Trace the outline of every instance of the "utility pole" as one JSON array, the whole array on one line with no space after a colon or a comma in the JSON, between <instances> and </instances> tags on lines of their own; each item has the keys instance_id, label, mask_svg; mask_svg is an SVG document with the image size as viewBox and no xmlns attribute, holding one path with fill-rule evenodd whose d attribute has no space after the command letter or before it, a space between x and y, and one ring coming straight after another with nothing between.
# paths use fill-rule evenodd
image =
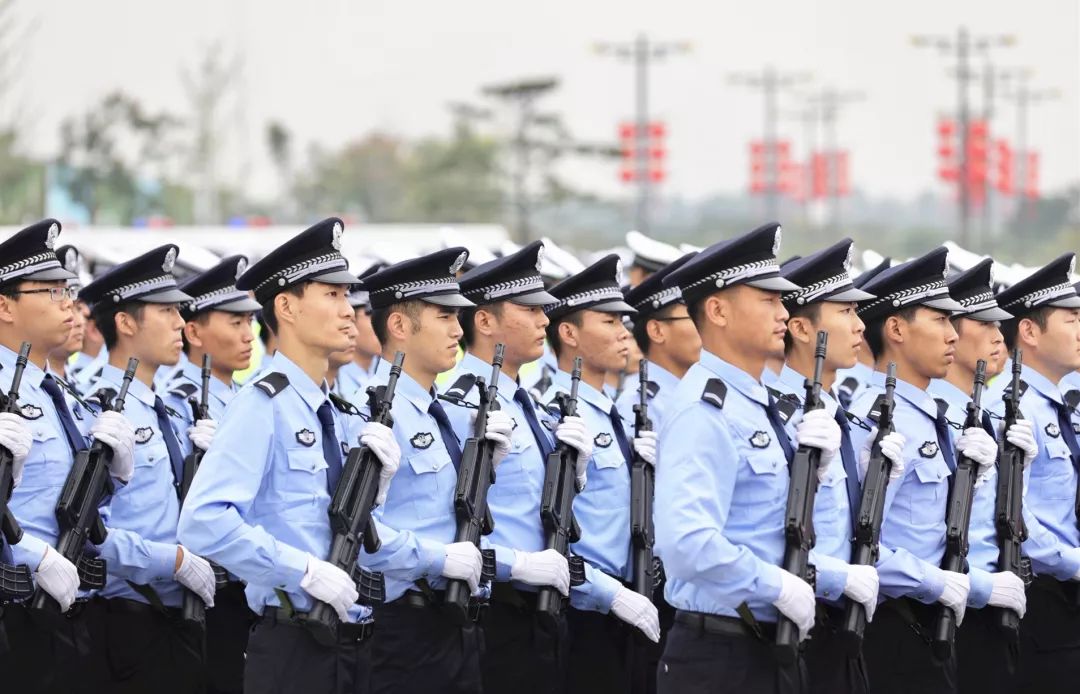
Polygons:
<instances>
[{"instance_id":1,"label":"utility pole","mask_svg":"<svg viewBox=\"0 0 1080 694\"><path fill-rule=\"evenodd\" d=\"M970 65L972 51L984 52L993 47L1004 47L1015 45L1015 37L1011 35L971 36L966 27L960 26L955 37L917 35L910 38L915 47L935 47L940 52L954 56L957 85L957 126L959 138L958 196L959 200L959 244L965 248L970 248L970 191L968 149L968 141L970 113L969 98L969 83L976 79Z\"/></svg>"},{"instance_id":2,"label":"utility pole","mask_svg":"<svg viewBox=\"0 0 1080 694\"><path fill-rule=\"evenodd\" d=\"M650 41L646 34L639 34L633 42L596 42L593 46L595 52L602 55L612 54L621 59L631 61L634 67L635 101L634 115L635 125L635 175L637 186L637 197L635 215L636 229L645 234L650 234L650 212L651 184L649 168L649 68L651 60L660 60L671 55L687 53L692 49L690 43L685 41L669 42Z\"/></svg>"},{"instance_id":3,"label":"utility pole","mask_svg":"<svg viewBox=\"0 0 1080 694\"><path fill-rule=\"evenodd\" d=\"M781 73L771 66L767 66L759 72L747 72L733 73L729 75L729 83L760 89L763 97L763 123L765 178L765 211L769 220L776 220L778 216L778 158L777 154L778 124L778 97L780 90L808 82L811 78L810 73Z\"/></svg>"},{"instance_id":4,"label":"utility pole","mask_svg":"<svg viewBox=\"0 0 1080 694\"><path fill-rule=\"evenodd\" d=\"M823 151L829 162L839 165L839 149L837 125L839 111L843 106L863 100L866 96L863 92L855 90L843 91L827 87L822 89L818 95L811 97L811 100L816 101L820 110L824 142ZM838 233L841 226L841 200L838 189L838 166L827 166L828 178L826 189L830 207L829 226Z\"/></svg>"},{"instance_id":5,"label":"utility pole","mask_svg":"<svg viewBox=\"0 0 1080 694\"><path fill-rule=\"evenodd\" d=\"M1053 88L1032 89L1029 84L1032 72L1028 70L1020 73L1016 81L1015 91L1006 94L1005 99L1015 102L1016 108L1015 122L1016 132L1016 143L1014 151L1015 174L1014 178L1017 189L1017 220L1024 220L1028 213L1027 197L1023 188L1028 176L1027 166L1028 152L1028 111L1032 105L1060 98L1060 90Z\"/></svg>"}]
</instances>

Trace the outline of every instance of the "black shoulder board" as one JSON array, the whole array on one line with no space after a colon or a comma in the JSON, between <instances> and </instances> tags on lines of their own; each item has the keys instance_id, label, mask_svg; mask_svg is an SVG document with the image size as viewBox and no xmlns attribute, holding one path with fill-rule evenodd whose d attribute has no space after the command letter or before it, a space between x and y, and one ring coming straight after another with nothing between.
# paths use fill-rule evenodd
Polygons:
<instances>
[{"instance_id":1,"label":"black shoulder board","mask_svg":"<svg viewBox=\"0 0 1080 694\"><path fill-rule=\"evenodd\" d=\"M1063 395L1065 404L1072 409L1076 410L1080 402L1080 390L1073 389L1067 392Z\"/></svg>"},{"instance_id":2,"label":"black shoulder board","mask_svg":"<svg viewBox=\"0 0 1080 694\"><path fill-rule=\"evenodd\" d=\"M718 408L723 409L726 397L726 386L722 380L718 378L714 378L708 380L702 393L701 399Z\"/></svg>"},{"instance_id":3,"label":"black shoulder board","mask_svg":"<svg viewBox=\"0 0 1080 694\"><path fill-rule=\"evenodd\" d=\"M468 373L464 373L446 390L444 399L456 404L465 398L465 397L477 382L478 378L475 374Z\"/></svg>"},{"instance_id":4,"label":"black shoulder board","mask_svg":"<svg viewBox=\"0 0 1080 694\"><path fill-rule=\"evenodd\" d=\"M876 424L880 416L881 410L885 400L885 394L881 393L874 402L867 416L868 419Z\"/></svg>"},{"instance_id":5,"label":"black shoulder board","mask_svg":"<svg viewBox=\"0 0 1080 694\"><path fill-rule=\"evenodd\" d=\"M350 402L344 398L332 392L328 394L328 398L337 409L344 413L352 415L361 415L360 411Z\"/></svg>"},{"instance_id":6,"label":"black shoulder board","mask_svg":"<svg viewBox=\"0 0 1080 694\"><path fill-rule=\"evenodd\" d=\"M1019 397L1023 397L1028 387L1028 385L1022 378L1019 382ZM1007 398L1011 396L1012 391L1011 382L1010 385L1005 388L1004 392L1003 397Z\"/></svg>"},{"instance_id":7,"label":"black shoulder board","mask_svg":"<svg viewBox=\"0 0 1080 694\"><path fill-rule=\"evenodd\" d=\"M534 389L542 395L550 388L553 383L553 375L556 372L546 365L542 367L541 378L533 385Z\"/></svg>"},{"instance_id":8,"label":"black shoulder board","mask_svg":"<svg viewBox=\"0 0 1080 694\"><path fill-rule=\"evenodd\" d=\"M272 372L256 381L254 385L272 398L284 390L289 384L288 377L282 373L278 372Z\"/></svg>"},{"instance_id":9,"label":"black shoulder board","mask_svg":"<svg viewBox=\"0 0 1080 694\"><path fill-rule=\"evenodd\" d=\"M169 390L169 394L179 396L183 401L195 394L198 390L198 386L189 382L184 382Z\"/></svg>"},{"instance_id":10,"label":"black shoulder board","mask_svg":"<svg viewBox=\"0 0 1080 694\"><path fill-rule=\"evenodd\" d=\"M782 421L786 424L792 416L803 404L796 395L789 393L782 393L772 388L767 388L775 400L776 406Z\"/></svg>"},{"instance_id":11,"label":"black shoulder board","mask_svg":"<svg viewBox=\"0 0 1080 694\"><path fill-rule=\"evenodd\" d=\"M654 398L659 391L661 387L656 382L651 380L646 382L646 389L647 397L650 399Z\"/></svg>"}]
</instances>

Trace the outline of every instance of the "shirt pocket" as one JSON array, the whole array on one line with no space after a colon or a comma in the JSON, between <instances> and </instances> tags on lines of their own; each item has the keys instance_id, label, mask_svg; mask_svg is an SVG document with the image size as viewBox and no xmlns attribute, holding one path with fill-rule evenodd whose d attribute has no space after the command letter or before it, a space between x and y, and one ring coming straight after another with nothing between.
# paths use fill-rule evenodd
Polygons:
<instances>
[{"instance_id":1,"label":"shirt pocket","mask_svg":"<svg viewBox=\"0 0 1080 694\"><path fill-rule=\"evenodd\" d=\"M64 482L71 458L70 449L66 440L41 420L29 424L32 440L32 448L24 464L23 476L18 488L23 492L34 489L48 489Z\"/></svg>"},{"instance_id":2,"label":"shirt pocket","mask_svg":"<svg viewBox=\"0 0 1080 694\"><path fill-rule=\"evenodd\" d=\"M588 473L584 494L588 494L595 505L605 508L625 508L629 502L629 473L621 449L613 446L606 449L594 449L592 464L596 469Z\"/></svg>"},{"instance_id":3,"label":"shirt pocket","mask_svg":"<svg viewBox=\"0 0 1080 694\"><path fill-rule=\"evenodd\" d=\"M846 484L847 475L838 454L837 459L833 460L826 476L819 484L815 497L813 514L815 523L826 524L835 523L839 518L842 500L846 498L847 493Z\"/></svg>"},{"instance_id":4,"label":"shirt pocket","mask_svg":"<svg viewBox=\"0 0 1080 694\"><path fill-rule=\"evenodd\" d=\"M746 454L746 462L749 469L749 474L743 489L737 489L734 495L745 498L748 502L775 502L782 499L786 500L786 477L788 473L787 461L779 450L761 450L751 452Z\"/></svg>"},{"instance_id":5,"label":"shirt pocket","mask_svg":"<svg viewBox=\"0 0 1080 694\"><path fill-rule=\"evenodd\" d=\"M1048 438L1044 444L1044 450L1046 458L1045 465L1032 465L1032 472L1031 483L1038 498L1058 500L1072 500L1076 492L1072 463L1068 446L1062 438Z\"/></svg>"},{"instance_id":6,"label":"shirt pocket","mask_svg":"<svg viewBox=\"0 0 1080 694\"><path fill-rule=\"evenodd\" d=\"M413 505L418 518L425 519L444 517L450 513L451 497L453 492L452 485L456 485L456 473L449 455L444 448L438 447L415 453L408 458L408 464L413 476L407 481L399 478L401 473L389 489L392 496L396 487L406 494ZM449 467L449 473L443 473ZM388 505L393 502L389 499Z\"/></svg>"},{"instance_id":7,"label":"shirt pocket","mask_svg":"<svg viewBox=\"0 0 1080 694\"><path fill-rule=\"evenodd\" d=\"M948 485L946 481L950 473L948 465L940 453L933 458L919 458L915 465L914 473L905 485L909 502L910 521L916 525L935 525L941 523L944 518L945 506L947 501Z\"/></svg>"}]
</instances>

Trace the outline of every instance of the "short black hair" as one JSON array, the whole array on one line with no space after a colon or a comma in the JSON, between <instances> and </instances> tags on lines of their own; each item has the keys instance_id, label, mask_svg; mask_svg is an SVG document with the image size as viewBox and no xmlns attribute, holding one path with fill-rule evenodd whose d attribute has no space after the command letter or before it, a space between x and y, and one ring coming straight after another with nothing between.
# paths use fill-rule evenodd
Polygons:
<instances>
[{"instance_id":1,"label":"short black hair","mask_svg":"<svg viewBox=\"0 0 1080 694\"><path fill-rule=\"evenodd\" d=\"M269 328L272 333L276 335L279 330L279 324L274 311L274 305L277 294L275 294L262 303L261 316L261 324ZM309 282L302 282L284 289L279 293L286 293L298 297L302 297Z\"/></svg>"},{"instance_id":2,"label":"short black hair","mask_svg":"<svg viewBox=\"0 0 1080 694\"><path fill-rule=\"evenodd\" d=\"M893 315L910 322L914 319L917 311L922 305L910 305L871 320L865 327L864 337L874 358L878 359L883 355L884 339L883 331L886 320Z\"/></svg>"},{"instance_id":3,"label":"short black hair","mask_svg":"<svg viewBox=\"0 0 1080 694\"><path fill-rule=\"evenodd\" d=\"M788 321L794 318L806 318L813 323L817 323L821 317L821 301L808 304L797 304L789 308L788 307L789 317ZM784 335L784 351L785 355L789 354L795 345L789 329Z\"/></svg>"},{"instance_id":4,"label":"short black hair","mask_svg":"<svg viewBox=\"0 0 1080 694\"><path fill-rule=\"evenodd\" d=\"M1045 331L1047 327L1050 313L1054 307L1048 306L1042 306L1025 315L1007 320L1001 322L1000 329L1003 335L1007 350L1015 350L1018 334L1018 330L1019 322L1024 319L1028 319L1034 322L1038 326L1040 330Z\"/></svg>"},{"instance_id":5,"label":"short black hair","mask_svg":"<svg viewBox=\"0 0 1080 694\"><path fill-rule=\"evenodd\" d=\"M471 307L462 308L459 318L463 333L461 341L462 348L466 349L474 345L476 333L474 320L477 313L481 309L493 314L497 317L502 317L504 302L500 301L493 303Z\"/></svg>"},{"instance_id":6,"label":"short black hair","mask_svg":"<svg viewBox=\"0 0 1080 694\"><path fill-rule=\"evenodd\" d=\"M273 334L263 317L263 313L265 309L258 311L255 315L255 319L259 327L259 338L265 348L268 345L270 340L273 336Z\"/></svg>"},{"instance_id":7,"label":"short black hair","mask_svg":"<svg viewBox=\"0 0 1080 694\"><path fill-rule=\"evenodd\" d=\"M94 305L91 314L102 336L107 349L113 350L118 342L118 334L115 321L116 314L125 313L130 315L138 322L142 320L146 303L139 301L131 301L118 304L102 301Z\"/></svg>"},{"instance_id":8,"label":"short black hair","mask_svg":"<svg viewBox=\"0 0 1080 694\"><path fill-rule=\"evenodd\" d=\"M672 317L674 307L682 304L678 303L673 303L653 312L646 317L638 317L633 320L631 334L642 354L648 357L650 349L652 345L648 335L647 328L649 321Z\"/></svg>"},{"instance_id":9,"label":"short black hair","mask_svg":"<svg viewBox=\"0 0 1080 694\"><path fill-rule=\"evenodd\" d=\"M559 334L559 325L565 322L580 328L583 324L583 311L579 310L563 316L555 321L550 322L546 329L547 339L552 350L557 358L561 356L563 346Z\"/></svg>"},{"instance_id":10,"label":"short black hair","mask_svg":"<svg viewBox=\"0 0 1080 694\"><path fill-rule=\"evenodd\" d=\"M388 341L388 317L395 312L404 313L409 319L418 325L420 314L425 302L418 299L411 299L380 308L374 308L371 313L372 329L381 345L386 345ZM415 329L419 330L417 325Z\"/></svg>"}]
</instances>

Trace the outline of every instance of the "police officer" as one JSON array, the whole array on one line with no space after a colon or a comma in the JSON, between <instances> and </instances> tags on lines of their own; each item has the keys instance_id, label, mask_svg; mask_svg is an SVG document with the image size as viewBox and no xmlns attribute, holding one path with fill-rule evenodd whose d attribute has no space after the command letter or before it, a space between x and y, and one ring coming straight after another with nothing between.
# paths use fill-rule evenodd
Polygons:
<instances>
[{"instance_id":1,"label":"police officer","mask_svg":"<svg viewBox=\"0 0 1080 694\"><path fill-rule=\"evenodd\" d=\"M15 488L7 504L23 529L22 540L10 547L12 562L29 566L35 583L67 611L76 600L79 579L76 567L53 548L60 534L55 507L77 452L89 447L83 433L90 433L122 450L130 451L135 433L114 416L97 420L82 406L69 401L58 376L47 368L47 356L64 346L73 327L73 290L68 284L75 276L62 267L53 249L61 224L48 218L16 233L0 245L0 389L6 396L12 385L18 351L25 340L33 345L19 389L16 413L0 413L0 445L13 455ZM11 605L4 608L3 621L10 650L0 656L0 671L8 687L33 691L73 691L83 684L79 679L77 654L72 646L86 633L81 608L69 613L70 619L51 622L36 619L27 606ZM116 455L109 470L120 484L132 477L131 455Z\"/></svg>"},{"instance_id":2,"label":"police officer","mask_svg":"<svg viewBox=\"0 0 1080 694\"><path fill-rule=\"evenodd\" d=\"M659 241L637 231L632 230L626 233L625 241L632 254L632 258L627 275L629 286L634 289L649 277L680 259L684 254L677 248L669 244Z\"/></svg>"},{"instance_id":3,"label":"police officer","mask_svg":"<svg viewBox=\"0 0 1080 694\"><path fill-rule=\"evenodd\" d=\"M69 361L72 356L81 353L85 336L86 320L90 310L84 303L77 299L73 302L72 313L72 324L68 339L63 346L49 354L49 369L58 377L70 386L75 367L69 368ZM55 251L65 270L75 276L67 281L67 286L72 288L72 292L76 293L82 288L82 281L79 275L81 263L78 250L73 246L64 246Z\"/></svg>"},{"instance_id":4,"label":"police officer","mask_svg":"<svg viewBox=\"0 0 1080 694\"><path fill-rule=\"evenodd\" d=\"M838 370L836 392L839 403L845 410L850 409L851 405L868 385L872 379L871 376L874 370L874 356L864 339L863 343L858 355L858 361L852 367ZM854 279L853 286L860 288L883 271L892 266L891 258L886 258L876 266L867 270Z\"/></svg>"},{"instance_id":5,"label":"police officer","mask_svg":"<svg viewBox=\"0 0 1080 694\"><path fill-rule=\"evenodd\" d=\"M495 524L488 538L497 560L490 605L484 615L485 651L481 659L484 691L504 691L561 693L565 688L567 640L565 617L561 616L554 623L536 618L537 586L554 585L564 596L569 594L569 571L566 558L554 550L545 549L545 536L540 514L546 457L554 448L554 440L545 425L551 419L516 382L521 366L536 359L542 351L548 319L542 308L558 300L546 292L538 270L544 245L538 240L510 255L486 263L459 277L462 294L477 306L463 310L462 323L465 353L444 396L457 406L445 407L459 439L463 440L472 435L473 408L479 403L479 380L489 381L497 343L506 346L498 387L498 407L514 421L510 450L499 466L496 484L489 489L487 502ZM555 438L585 446L584 422L575 416L576 422L562 422Z\"/></svg>"},{"instance_id":6,"label":"police officer","mask_svg":"<svg viewBox=\"0 0 1080 694\"><path fill-rule=\"evenodd\" d=\"M337 373L336 390L347 399L357 392L365 389L380 357L381 347L374 333L371 323L371 309L368 293L360 289L355 289L349 293L349 302L354 310L354 321L356 332L351 359L340 367ZM379 269L380 264L368 269ZM368 271L360 275L361 281Z\"/></svg>"},{"instance_id":7,"label":"police officer","mask_svg":"<svg viewBox=\"0 0 1080 694\"><path fill-rule=\"evenodd\" d=\"M991 465L977 482L970 513L967 562L971 587L964 620L956 636L960 691L976 693L1016 691L1018 645L996 623L998 612L986 606L1010 609L1023 617L1026 609L1025 585L1015 573L998 571L997 563L999 551L995 521L997 482L996 466ZM986 259L948 281L950 296L965 308L951 318L958 335L955 358L944 378L932 380L928 388L951 426L954 438L959 437L964 426L979 359L987 362L986 380L999 374L1007 358L1000 322L1013 317L998 306L991 287L992 259ZM1028 464L1037 452L1031 421L1021 420L1005 436L1027 452ZM988 434L994 437L995 429L987 412L982 423ZM988 396L981 404L986 408L991 402Z\"/></svg>"},{"instance_id":8,"label":"police officer","mask_svg":"<svg viewBox=\"0 0 1080 694\"><path fill-rule=\"evenodd\" d=\"M340 252L343 222L331 217L303 231L261 259L235 281L240 291L252 291L279 343L260 378L244 386L228 404L180 514L180 538L246 582L247 605L261 618L249 635L244 671L245 692L367 692L370 672L370 609L355 604L359 594L350 575L327 560L332 534L327 511L342 469L342 449L361 442L375 451L383 465L383 491L399 460L388 428L353 417L336 416L325 381L329 353L346 348L353 313L345 295L355 280ZM329 604L341 618L336 644L322 646L304 625L315 600Z\"/></svg>"},{"instance_id":9,"label":"police officer","mask_svg":"<svg viewBox=\"0 0 1080 694\"><path fill-rule=\"evenodd\" d=\"M404 368L398 380L393 406L393 436L405 461L375 518L382 543L380 551L360 554L365 566L385 574L387 602L374 608L380 632L373 645L372 692L481 692L480 657L482 641L479 627L472 623L457 625L441 608L447 579L466 580L474 595L480 587L482 568L481 552L472 542L454 542L456 523L453 504L457 468L461 461L462 442L457 438L441 401L436 397L435 378L453 368L462 332L457 312L473 304L461 295L456 277L469 253L459 246L393 265L365 278L361 287L370 293L373 327L384 352L371 386L385 383L395 352L405 352ZM484 435L495 443L492 465L497 466L509 451L512 421L503 411L489 413ZM369 406L358 392L355 403L365 412Z\"/></svg>"},{"instance_id":10,"label":"police officer","mask_svg":"<svg viewBox=\"0 0 1080 694\"><path fill-rule=\"evenodd\" d=\"M861 288L877 297L860 304L859 316L866 324L865 338L874 354L878 368L868 389L853 403L852 411L863 420L874 420L888 362L896 363L894 426L906 439L904 447L882 446L883 454L903 469L900 477L890 482L882 524L878 568L881 592L889 598L880 605L867 629L863 647L871 684L875 691L956 691L957 681L955 653L943 660L932 657L930 643L938 602L953 610L961 624L970 586L968 575L939 569L945 548L945 510L955 458L952 434L933 397L925 391L931 379L943 377L954 360L957 338L949 314L964 308L950 298L946 284L947 250L941 247L925 255L882 272ZM994 454L982 445L987 435L981 428L971 428L955 442L956 449L973 454L982 469L994 463Z\"/></svg>"},{"instance_id":11,"label":"police officer","mask_svg":"<svg viewBox=\"0 0 1080 694\"><path fill-rule=\"evenodd\" d=\"M816 568L815 592L819 600L819 616L805 650L810 692L869 692L862 653L851 654L838 637L843 612L841 596L862 604L872 618L878 599L878 576L875 567L849 564L855 517L861 500L856 453L847 416L833 395L838 369L853 367L863 344L864 323L856 315L857 302L874 298L853 286L849 273L854 244L848 238L827 248L782 266L782 276L802 288L782 295L790 316L784 341L786 362L780 373L773 393L792 438L814 418L832 422L834 448L828 449L834 460L820 480L814 500L813 529L816 540L809 559ZM820 330L828 333L828 347L821 375L823 408L804 415L806 379L814 377L816 337Z\"/></svg>"},{"instance_id":12,"label":"police officer","mask_svg":"<svg viewBox=\"0 0 1080 694\"><path fill-rule=\"evenodd\" d=\"M180 309L184 320L183 339L188 358L170 385L164 401L173 414L172 422L177 433L185 456L195 447L204 451L209 449L217 422L221 421L226 408L238 391L233 373L249 368L254 338L252 327L253 314L261 307L247 293L236 289L235 282L249 266L245 257L237 255L226 258L212 268L184 282L180 289L194 298ZM240 692L243 688L244 655L248 632L256 617L247 606L243 583L232 576L229 584L215 591L214 608L206 612L206 670L208 692ZM211 374L208 391L209 417L195 422L195 407L201 400L203 355L211 357Z\"/></svg>"},{"instance_id":13,"label":"police officer","mask_svg":"<svg viewBox=\"0 0 1080 694\"><path fill-rule=\"evenodd\" d=\"M93 314L109 350L109 362L92 388L91 404L101 408L119 392L129 357L140 360L120 417L135 426L134 450L114 450L116 455L133 457L136 473L129 484L115 492L101 514L109 535L99 549L108 566L107 582L89 610L94 661L101 666L102 687L111 691L199 691L203 683L201 644L198 637L178 620L183 588L194 591L209 606L213 606L214 580L208 562L177 542L178 485L182 472L181 444L173 430L168 409L152 389L153 377L161 367L175 365L181 352L182 319L177 308L192 297L179 290L172 272L178 248L167 244L117 266L82 289L80 296L92 306Z\"/></svg>"},{"instance_id":14,"label":"police officer","mask_svg":"<svg viewBox=\"0 0 1080 694\"><path fill-rule=\"evenodd\" d=\"M684 376L668 406L660 436L655 509L656 550L664 564L667 581L664 597L678 610L658 670L658 692L799 692L806 686L801 659L786 665L774 656L775 622L781 613L792 619L804 637L815 621L813 587L779 567L783 550L784 504L788 487L787 464L793 449L773 402L760 379L767 357L782 351L787 313L781 302L781 292L799 288L780 276L776 258L781 238L780 226L774 223L708 248L664 279L665 286L680 288L703 344L700 360Z\"/></svg>"},{"instance_id":15,"label":"police officer","mask_svg":"<svg viewBox=\"0 0 1080 694\"><path fill-rule=\"evenodd\" d=\"M1028 537L1022 548L1030 558L1036 578L1029 588L1027 613L1021 628L1020 661L1020 691L1035 692L1067 691L1080 673L1080 607L1077 598L1080 575L1080 538L1075 507L1080 449L1058 383L1080 366L1080 299L1070 281L1075 255L1067 253L997 295L999 306L1015 317L1001 324L1007 348L1019 347L1023 353L1021 413L1033 426L1038 451L1028 470L1028 489L1024 499ZM996 406L995 413L1002 414L1001 405Z\"/></svg>"}]
</instances>

